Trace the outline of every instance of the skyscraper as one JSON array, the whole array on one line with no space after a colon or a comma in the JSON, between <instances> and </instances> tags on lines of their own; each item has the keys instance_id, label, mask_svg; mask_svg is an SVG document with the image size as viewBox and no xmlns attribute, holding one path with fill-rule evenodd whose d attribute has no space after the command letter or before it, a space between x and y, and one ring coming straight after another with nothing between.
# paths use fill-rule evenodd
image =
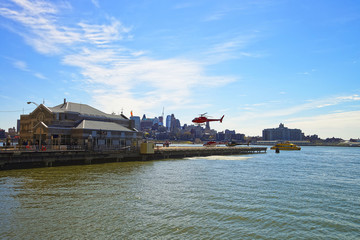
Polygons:
<instances>
[{"instance_id":1,"label":"skyscraper","mask_svg":"<svg viewBox=\"0 0 360 240\"><path fill-rule=\"evenodd\" d=\"M166 120L166 127L169 132L171 129L171 115L167 115Z\"/></svg>"}]
</instances>

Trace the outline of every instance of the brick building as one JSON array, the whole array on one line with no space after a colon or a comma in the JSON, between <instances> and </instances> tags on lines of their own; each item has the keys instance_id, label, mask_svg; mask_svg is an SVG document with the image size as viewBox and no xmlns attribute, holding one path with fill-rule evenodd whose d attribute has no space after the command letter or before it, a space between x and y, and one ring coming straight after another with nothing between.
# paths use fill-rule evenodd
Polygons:
<instances>
[{"instance_id":1,"label":"brick building","mask_svg":"<svg viewBox=\"0 0 360 240\"><path fill-rule=\"evenodd\" d=\"M20 115L20 140L19 144L27 143L36 145L40 144L50 146L55 149L60 148L60 146L82 146L90 147L94 149L116 149L128 146L137 146L139 140L141 140L142 134L134 128L134 122L123 115L107 114L86 104L67 102L65 98L63 103L54 107L50 107L40 104L34 111L27 115Z\"/></svg>"}]
</instances>

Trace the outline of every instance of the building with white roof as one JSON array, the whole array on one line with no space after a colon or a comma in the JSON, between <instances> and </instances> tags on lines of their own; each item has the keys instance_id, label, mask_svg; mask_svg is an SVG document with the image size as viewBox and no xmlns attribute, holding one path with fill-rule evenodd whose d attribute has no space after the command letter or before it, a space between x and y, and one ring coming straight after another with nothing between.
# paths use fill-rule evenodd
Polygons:
<instances>
[{"instance_id":1,"label":"building with white roof","mask_svg":"<svg viewBox=\"0 0 360 240\"><path fill-rule=\"evenodd\" d=\"M73 146L86 147L94 149L116 149L131 146L137 146L137 142L141 140L142 134L134 128L134 121L129 119L123 115L107 114L86 104L67 102L65 98L63 103L54 107L48 107L41 103L34 111L27 115L21 115L20 120L20 144L39 145L45 145L50 146L55 149L66 146Z\"/></svg>"}]
</instances>

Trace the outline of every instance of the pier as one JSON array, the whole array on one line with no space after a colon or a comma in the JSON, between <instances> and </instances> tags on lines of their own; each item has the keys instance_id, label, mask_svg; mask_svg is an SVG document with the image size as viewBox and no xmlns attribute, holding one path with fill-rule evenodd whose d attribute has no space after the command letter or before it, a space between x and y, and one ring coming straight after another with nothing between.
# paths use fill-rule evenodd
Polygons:
<instances>
[{"instance_id":1,"label":"pier","mask_svg":"<svg viewBox=\"0 0 360 240\"><path fill-rule=\"evenodd\" d=\"M267 147L225 147L227 146L222 147L216 146L218 147L175 147L161 148L155 149L154 157L160 157L157 159L166 158L180 158L191 157L202 156L223 155L234 155L247 154L262 153L266 153Z\"/></svg>"},{"instance_id":2,"label":"pier","mask_svg":"<svg viewBox=\"0 0 360 240\"><path fill-rule=\"evenodd\" d=\"M149 154L141 154L138 149L134 150L101 151L72 150L56 151L0 151L0 169L2 170L41 167L48 167L72 165L91 164L95 164L111 162L140 161L158 160L165 159L203 156L222 155L234 155L247 154L266 153L266 147L155 147L154 152Z\"/></svg>"}]
</instances>

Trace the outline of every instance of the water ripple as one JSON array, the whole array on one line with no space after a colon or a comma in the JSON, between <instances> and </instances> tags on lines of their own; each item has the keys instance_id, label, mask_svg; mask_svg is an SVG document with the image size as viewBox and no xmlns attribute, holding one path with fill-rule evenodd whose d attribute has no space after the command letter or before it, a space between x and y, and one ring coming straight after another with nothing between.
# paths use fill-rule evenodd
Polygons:
<instances>
[{"instance_id":1,"label":"water ripple","mask_svg":"<svg viewBox=\"0 0 360 240\"><path fill-rule=\"evenodd\" d=\"M114 163L109 164L6 171L0 172L0 234L0 239L360 239L360 219L360 175L360 149L350 148L323 148L305 147L299 152L282 152L278 154L271 153L246 156L234 156L197 158L148 162Z\"/></svg>"}]
</instances>

